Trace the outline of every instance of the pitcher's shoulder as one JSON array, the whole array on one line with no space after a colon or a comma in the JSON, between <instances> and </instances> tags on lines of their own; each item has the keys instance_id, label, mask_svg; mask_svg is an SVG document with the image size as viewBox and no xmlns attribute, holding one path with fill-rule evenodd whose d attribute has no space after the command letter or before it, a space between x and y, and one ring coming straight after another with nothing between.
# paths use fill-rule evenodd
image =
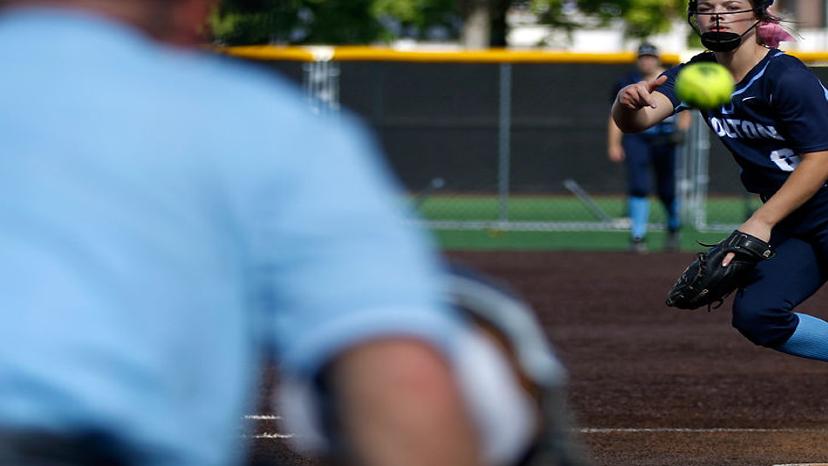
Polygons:
<instances>
[{"instance_id":1,"label":"pitcher's shoulder","mask_svg":"<svg viewBox=\"0 0 828 466\"><path fill-rule=\"evenodd\" d=\"M715 54L709 51L705 51L694 56L687 62L685 63L686 65L699 63L712 62L716 62Z\"/></svg>"}]
</instances>

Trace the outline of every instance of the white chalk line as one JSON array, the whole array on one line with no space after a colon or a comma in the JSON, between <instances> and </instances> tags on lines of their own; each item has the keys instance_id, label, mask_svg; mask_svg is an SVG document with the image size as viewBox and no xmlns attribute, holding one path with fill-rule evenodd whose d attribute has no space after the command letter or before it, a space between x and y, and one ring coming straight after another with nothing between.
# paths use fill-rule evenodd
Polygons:
<instances>
[{"instance_id":1,"label":"white chalk line","mask_svg":"<svg viewBox=\"0 0 828 466\"><path fill-rule=\"evenodd\" d=\"M813 429L791 428L778 429L758 428L582 428L574 430L580 433L585 434L640 433L828 433L828 429ZM251 436L255 439L280 440L292 439L296 436L291 433L275 433L265 432ZM792 463L790 464L777 464L772 466L828 466L828 463ZM260 419L269 420L280 419L280 416L264 416L253 415L244 417L247 419Z\"/></svg>"},{"instance_id":2,"label":"white chalk line","mask_svg":"<svg viewBox=\"0 0 828 466\"><path fill-rule=\"evenodd\" d=\"M291 439L296 436L292 433L282 433L265 432L257 434L245 436L249 438L260 439ZM245 415L244 420L267 421L275 421L283 419L278 415L268 415L255 414L251 415Z\"/></svg>"},{"instance_id":3,"label":"white chalk line","mask_svg":"<svg viewBox=\"0 0 828 466\"><path fill-rule=\"evenodd\" d=\"M291 439L295 437L295 435L290 433L285 434L281 433L270 433L264 432L266 433L257 434L250 437L257 439Z\"/></svg>"},{"instance_id":4,"label":"white chalk line","mask_svg":"<svg viewBox=\"0 0 828 466\"><path fill-rule=\"evenodd\" d=\"M787 432L792 433L828 433L828 429L787 428L712 428L611 428L590 427L574 429L574 431L584 434L640 433L783 433ZM272 415L252 414L243 416L246 420L269 421L275 421L283 419L278 415ZM259 434L263 438L292 438L294 433L272 433L266 432ZM827 462L824 466L828 466Z\"/></svg>"},{"instance_id":5,"label":"white chalk line","mask_svg":"<svg viewBox=\"0 0 828 466\"><path fill-rule=\"evenodd\" d=\"M640 433L804 433L828 433L828 429L783 428L779 429L757 428L580 428L574 430L582 434ZM278 433L264 432L249 437L256 439L283 440L295 438L295 433ZM275 415L247 415L243 417L248 420L270 421L281 420L281 416ZM828 463L792 463L790 464L778 464L772 466L828 466Z\"/></svg>"},{"instance_id":6,"label":"white chalk line","mask_svg":"<svg viewBox=\"0 0 828 466\"><path fill-rule=\"evenodd\" d=\"M799 429L795 428L777 429L755 428L581 428L572 430L582 434L603 434L626 433L824 433L828 434L828 430L824 429ZM254 438L273 439L283 439L292 438L296 435L292 433L282 433L264 432L256 435ZM789 465L778 465L781 466L791 466Z\"/></svg>"},{"instance_id":7,"label":"white chalk line","mask_svg":"<svg viewBox=\"0 0 828 466\"><path fill-rule=\"evenodd\" d=\"M581 428L575 430L581 433L586 434L621 433L781 433L785 432L798 433L806 432L813 433L828 433L828 429L781 428L776 429L760 428Z\"/></svg>"},{"instance_id":8,"label":"white chalk line","mask_svg":"<svg viewBox=\"0 0 828 466\"><path fill-rule=\"evenodd\" d=\"M828 466L828 463L797 463L793 464L777 464L772 466Z\"/></svg>"}]
</instances>

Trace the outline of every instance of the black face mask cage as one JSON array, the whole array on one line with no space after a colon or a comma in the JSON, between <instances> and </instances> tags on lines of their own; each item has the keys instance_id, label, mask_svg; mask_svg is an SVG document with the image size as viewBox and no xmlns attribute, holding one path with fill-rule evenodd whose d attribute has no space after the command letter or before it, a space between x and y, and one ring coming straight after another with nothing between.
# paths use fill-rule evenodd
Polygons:
<instances>
[{"instance_id":1,"label":"black face mask cage","mask_svg":"<svg viewBox=\"0 0 828 466\"><path fill-rule=\"evenodd\" d=\"M743 37L760 24L762 18L767 17L766 6L763 4L750 9L734 11L720 12L698 12L697 2L691 0L688 10L687 20L692 29L701 37L702 44L708 49L715 52L729 52L737 48L741 43ZM724 15L747 13L752 11L759 19L749 28L741 34L720 31L701 33L698 25L697 16L714 16L717 29Z\"/></svg>"}]
</instances>

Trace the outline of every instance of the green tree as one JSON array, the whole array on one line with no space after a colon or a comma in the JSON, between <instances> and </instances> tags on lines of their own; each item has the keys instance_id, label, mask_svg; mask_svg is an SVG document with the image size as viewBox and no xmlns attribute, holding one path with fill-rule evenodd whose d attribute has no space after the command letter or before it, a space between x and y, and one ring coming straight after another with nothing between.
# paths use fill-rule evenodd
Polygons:
<instances>
[{"instance_id":1,"label":"green tree","mask_svg":"<svg viewBox=\"0 0 828 466\"><path fill-rule=\"evenodd\" d=\"M673 19L685 17L688 0L532 0L532 7L539 15L543 23L570 31L584 26L584 19L599 24L608 24L611 20L622 19L625 26L625 35L629 37L642 38L669 31ZM566 14L575 8L585 17L581 19L574 19L576 15Z\"/></svg>"},{"instance_id":2,"label":"green tree","mask_svg":"<svg viewBox=\"0 0 828 466\"><path fill-rule=\"evenodd\" d=\"M457 35L458 17L453 0L224 0L212 20L213 34L218 41L232 45L270 43L301 44L315 43L334 44L364 44L386 41L403 36L421 39L426 37L435 30L442 30L445 36Z\"/></svg>"},{"instance_id":3,"label":"green tree","mask_svg":"<svg viewBox=\"0 0 828 466\"><path fill-rule=\"evenodd\" d=\"M457 34L461 20L455 0L374 0L372 14L397 32L392 35L396 38L402 36L420 39L428 38L431 31L440 30L442 35L454 38Z\"/></svg>"},{"instance_id":4,"label":"green tree","mask_svg":"<svg viewBox=\"0 0 828 466\"><path fill-rule=\"evenodd\" d=\"M367 44L407 37L422 39L437 37L444 39L460 38L466 47L506 46L507 29L506 15L510 8L517 6L530 6L538 15L541 22L555 28L571 31L589 24L607 24L619 18L624 21L626 36L641 38L668 31L673 19L684 15L688 0L223 0L211 24L217 41L229 44L248 44L271 43L298 44L318 43L331 44Z\"/></svg>"}]
</instances>

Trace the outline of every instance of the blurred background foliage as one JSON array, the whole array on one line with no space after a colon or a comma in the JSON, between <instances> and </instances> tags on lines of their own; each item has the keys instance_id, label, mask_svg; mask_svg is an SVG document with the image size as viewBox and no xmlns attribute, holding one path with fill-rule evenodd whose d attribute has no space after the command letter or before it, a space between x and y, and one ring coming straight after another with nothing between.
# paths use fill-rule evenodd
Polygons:
<instances>
[{"instance_id":1,"label":"blurred background foliage","mask_svg":"<svg viewBox=\"0 0 828 466\"><path fill-rule=\"evenodd\" d=\"M613 1L601 0L578 0L576 3L579 10L593 18L605 23L617 18L623 19L627 36L641 38L655 34L669 31L672 19L686 16L687 0L617 0ZM562 0L534 0L535 4L541 6L552 3L568 3ZM562 14L559 9L558 15Z\"/></svg>"},{"instance_id":2,"label":"blurred background foliage","mask_svg":"<svg viewBox=\"0 0 828 466\"><path fill-rule=\"evenodd\" d=\"M479 46L505 46L508 30L506 15L511 8L519 8L533 12L541 23L569 32L581 27L607 24L618 19L623 20L626 36L633 38L642 38L669 30L671 21L684 16L688 0L223 0L212 19L212 29L217 42L229 45L256 44L375 44L400 39L443 41L461 40L472 33L469 27L482 27L489 44L472 44Z\"/></svg>"},{"instance_id":3,"label":"blurred background foliage","mask_svg":"<svg viewBox=\"0 0 828 466\"><path fill-rule=\"evenodd\" d=\"M223 0L212 21L214 34L219 41L230 45L271 43L286 44L366 44L385 42L404 37L419 39L430 39L429 34L437 34L446 39L457 37L460 21L454 0Z\"/></svg>"}]
</instances>

